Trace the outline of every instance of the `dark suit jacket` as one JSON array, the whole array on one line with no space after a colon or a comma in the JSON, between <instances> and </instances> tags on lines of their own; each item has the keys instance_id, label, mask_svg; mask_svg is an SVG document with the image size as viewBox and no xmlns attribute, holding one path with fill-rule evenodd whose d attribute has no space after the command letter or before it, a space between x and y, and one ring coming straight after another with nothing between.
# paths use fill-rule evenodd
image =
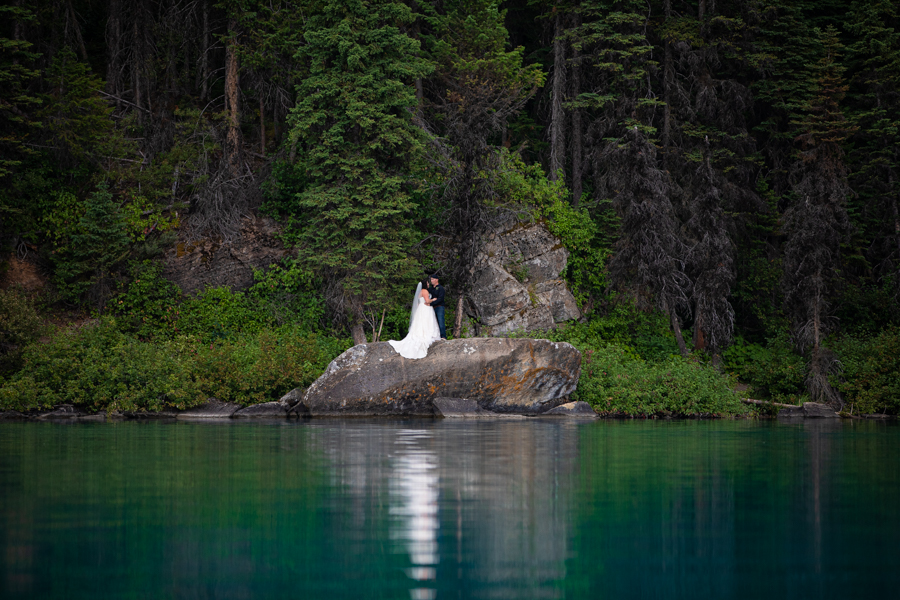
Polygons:
<instances>
[{"instance_id":1,"label":"dark suit jacket","mask_svg":"<svg viewBox=\"0 0 900 600\"><path fill-rule=\"evenodd\" d=\"M444 306L445 291L442 285L438 284L438 285L434 287L430 286L427 289L432 298L431 306L434 307L440 306Z\"/></svg>"}]
</instances>

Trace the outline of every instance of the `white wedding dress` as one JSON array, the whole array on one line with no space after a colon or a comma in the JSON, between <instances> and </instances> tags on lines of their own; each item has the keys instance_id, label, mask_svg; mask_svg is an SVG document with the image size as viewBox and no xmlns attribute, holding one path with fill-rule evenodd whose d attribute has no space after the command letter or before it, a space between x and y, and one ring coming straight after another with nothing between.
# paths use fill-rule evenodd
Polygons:
<instances>
[{"instance_id":1,"label":"white wedding dress","mask_svg":"<svg viewBox=\"0 0 900 600\"><path fill-rule=\"evenodd\" d=\"M421 288L421 283L414 299L410 326L408 335L402 341L389 340L388 342L402 357L410 359L418 359L426 357L428 349L432 343L440 338L440 332L433 308L425 303L425 299L419 295Z\"/></svg>"}]
</instances>

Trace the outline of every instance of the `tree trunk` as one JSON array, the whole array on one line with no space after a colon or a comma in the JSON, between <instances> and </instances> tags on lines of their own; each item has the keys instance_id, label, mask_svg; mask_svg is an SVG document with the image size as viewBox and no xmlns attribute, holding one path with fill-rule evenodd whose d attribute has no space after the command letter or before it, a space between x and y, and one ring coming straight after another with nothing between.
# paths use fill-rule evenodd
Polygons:
<instances>
[{"instance_id":1,"label":"tree trunk","mask_svg":"<svg viewBox=\"0 0 900 600\"><path fill-rule=\"evenodd\" d=\"M550 180L555 182L558 178L558 172L564 169L565 162L564 158L565 148L565 117L563 105L565 82L565 46L562 38L563 34L562 18L558 11L555 17L553 50L554 56L554 67L552 89L550 166Z\"/></svg>"},{"instance_id":2,"label":"tree trunk","mask_svg":"<svg viewBox=\"0 0 900 600\"><path fill-rule=\"evenodd\" d=\"M24 29L22 20L16 17L13 22L13 40L19 41L24 39ZM18 8L20 8L23 0L16 0L14 5ZM14 59L14 64L18 64L18 59Z\"/></svg>"},{"instance_id":3,"label":"tree trunk","mask_svg":"<svg viewBox=\"0 0 900 600\"><path fill-rule=\"evenodd\" d=\"M698 11L698 19L702 21L704 18L706 11L706 0L699 0Z\"/></svg>"},{"instance_id":4,"label":"tree trunk","mask_svg":"<svg viewBox=\"0 0 900 600\"><path fill-rule=\"evenodd\" d=\"M134 12L132 38L133 45L131 70L134 105L138 108L137 117L141 124L144 120L144 96L143 79L146 63L146 39L145 35L146 29L145 19L146 13L145 6L146 0L139 0L133 5Z\"/></svg>"},{"instance_id":5,"label":"tree trunk","mask_svg":"<svg viewBox=\"0 0 900 600\"><path fill-rule=\"evenodd\" d=\"M116 109L121 111L121 82L120 78L121 74L120 58L121 50L121 0L109 0L109 16L107 26L108 61L107 65L106 86L107 93L116 97Z\"/></svg>"},{"instance_id":6,"label":"tree trunk","mask_svg":"<svg viewBox=\"0 0 900 600\"><path fill-rule=\"evenodd\" d=\"M366 344L367 342L362 322L358 321L351 326L351 335L354 341L354 345Z\"/></svg>"},{"instance_id":7,"label":"tree trunk","mask_svg":"<svg viewBox=\"0 0 900 600\"><path fill-rule=\"evenodd\" d=\"M259 102L260 124L260 153L265 156L266 148L266 136L265 113L265 106L264 99L262 95L260 95Z\"/></svg>"},{"instance_id":8,"label":"tree trunk","mask_svg":"<svg viewBox=\"0 0 900 600\"><path fill-rule=\"evenodd\" d=\"M582 133L581 112L579 108L574 108L572 112L572 199L575 209L579 206L583 191L582 180L582 166L583 140ZM580 93L581 80L580 53L579 49L573 49L572 78L572 98L577 99ZM576 14L574 18L574 26L577 30L580 25L580 16Z\"/></svg>"},{"instance_id":9,"label":"tree trunk","mask_svg":"<svg viewBox=\"0 0 900 600\"><path fill-rule=\"evenodd\" d=\"M241 116L240 112L239 63L236 48L238 23L236 17L230 17L228 27L230 38L227 43L226 51L225 94L227 116L226 145L226 159L232 176L238 176L241 171L241 149L242 143L240 125Z\"/></svg>"},{"instance_id":10,"label":"tree trunk","mask_svg":"<svg viewBox=\"0 0 900 600\"><path fill-rule=\"evenodd\" d=\"M72 4L71 0L66 0L66 31L65 38L68 43L70 35L72 40L77 47L83 61L88 63L89 59L75 10Z\"/></svg>"},{"instance_id":11,"label":"tree trunk","mask_svg":"<svg viewBox=\"0 0 900 600\"><path fill-rule=\"evenodd\" d=\"M670 42L666 39L664 42L664 62L663 85L663 96L664 106L662 136L662 151L663 169L668 171L669 155L669 148L671 140L671 87L673 83L673 65L672 50ZM671 18L671 0L665 0L664 9L666 18Z\"/></svg>"},{"instance_id":12,"label":"tree trunk","mask_svg":"<svg viewBox=\"0 0 900 600\"><path fill-rule=\"evenodd\" d=\"M695 318L693 332L693 343L695 351L701 351L705 350L707 345L706 338L703 328L703 314L698 305L695 310Z\"/></svg>"},{"instance_id":13,"label":"tree trunk","mask_svg":"<svg viewBox=\"0 0 900 600\"><path fill-rule=\"evenodd\" d=\"M458 300L456 309L455 322L453 332L453 336L457 339L461 337L461 332L463 315L464 301L464 296L461 295Z\"/></svg>"},{"instance_id":14,"label":"tree trunk","mask_svg":"<svg viewBox=\"0 0 900 600\"><path fill-rule=\"evenodd\" d=\"M688 354L681 330L680 322L674 310L670 309L669 311L671 328L675 336L679 351L682 356L687 356Z\"/></svg>"},{"instance_id":15,"label":"tree trunk","mask_svg":"<svg viewBox=\"0 0 900 600\"><path fill-rule=\"evenodd\" d=\"M210 47L209 40L210 36L209 17L209 0L202 0L202 37L201 44L200 91L201 100L204 101L208 100L209 89L208 85L209 73L209 56Z\"/></svg>"}]
</instances>

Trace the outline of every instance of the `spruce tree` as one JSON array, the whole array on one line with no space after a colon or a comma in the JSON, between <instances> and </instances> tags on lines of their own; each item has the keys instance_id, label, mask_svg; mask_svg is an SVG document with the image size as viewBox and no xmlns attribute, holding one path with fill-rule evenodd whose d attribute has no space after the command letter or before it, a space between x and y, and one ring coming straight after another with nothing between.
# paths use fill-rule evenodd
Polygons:
<instances>
[{"instance_id":1,"label":"spruce tree","mask_svg":"<svg viewBox=\"0 0 900 600\"><path fill-rule=\"evenodd\" d=\"M830 27L820 34L823 55L814 72L817 93L804 108L801 118L795 122L798 150L792 172L794 199L784 214L783 226L787 239L784 249L784 274L785 310L791 320L794 339L799 349L809 352L810 361L807 385L813 400L829 402L839 408L842 404L840 394L829 385L828 376L838 369L837 359L824 345L826 335L833 329L832 304L841 264L841 242L846 239L850 229L845 204L850 192L842 144L853 131L853 126L845 119L840 104L847 90L839 57L841 46L835 29Z\"/></svg>"},{"instance_id":2,"label":"spruce tree","mask_svg":"<svg viewBox=\"0 0 900 600\"><path fill-rule=\"evenodd\" d=\"M525 64L523 47L510 48L509 35L504 23L506 15L499 0L451 0L423 7L427 28L423 35L425 48L435 65L434 74L424 81L425 125L438 136L430 154L430 159L440 174L439 209L446 225L439 233L445 237L449 251L445 253L446 272L460 288L465 288L470 273L469 269L480 246L479 240L485 229L496 225L492 206L498 202L498 178L504 168L501 150L508 125L543 83L545 77L538 64Z\"/></svg>"},{"instance_id":3,"label":"spruce tree","mask_svg":"<svg viewBox=\"0 0 900 600\"><path fill-rule=\"evenodd\" d=\"M697 181L690 204L690 217L685 225L690 247L686 259L686 270L692 282L691 298L694 316L694 349L707 350L715 355L730 344L734 325L734 311L728 299L735 279L734 266L734 248L728 233L721 194L716 174L711 164L709 146L707 142L702 165L697 170Z\"/></svg>"},{"instance_id":4,"label":"spruce tree","mask_svg":"<svg viewBox=\"0 0 900 600\"><path fill-rule=\"evenodd\" d=\"M290 226L294 229L299 261L324 276L328 283L328 299L333 311L350 325L356 343L366 342L362 327L366 314L393 305L398 289L410 291L416 269L408 252L416 236L410 224L415 206L410 199L410 168L422 149L422 133L412 122L416 99L413 82L428 73L428 63L417 57L420 45L401 31L399 25L413 21L409 7L390 0L328 0L310 20L298 55L309 61L310 74L298 87L298 102L291 115L291 137L301 144L299 166L307 185L297 193Z\"/></svg>"},{"instance_id":5,"label":"spruce tree","mask_svg":"<svg viewBox=\"0 0 900 600\"><path fill-rule=\"evenodd\" d=\"M574 46L580 49L586 89L569 107L584 110L587 117L586 153L594 175L595 196L597 200L611 199L621 220L619 239L609 266L610 281L614 287L631 291L642 304L654 304L668 316L681 353L687 353L681 330L680 313L688 312L690 283L684 271L687 250L671 200L672 188L671 179L663 169L654 143L657 130L654 124L662 104L650 87L650 77L658 69L647 34L649 13L646 5L634 0L592 0L577 7L582 24L571 31Z\"/></svg>"},{"instance_id":6,"label":"spruce tree","mask_svg":"<svg viewBox=\"0 0 900 600\"><path fill-rule=\"evenodd\" d=\"M88 301L102 308L113 287L113 268L127 256L129 243L125 221L106 183L102 183L85 201L85 211L80 220L76 231L54 255L56 284L63 297L69 300Z\"/></svg>"},{"instance_id":7,"label":"spruce tree","mask_svg":"<svg viewBox=\"0 0 900 600\"><path fill-rule=\"evenodd\" d=\"M851 118L858 130L852 141L849 159L852 170L851 179L854 191L858 193L856 223L869 249L866 254L877 275L891 282L895 302L900 300L900 9L895 2L884 0L857 0L850 9L848 29L859 38L848 49L848 63L852 75L848 95L855 108Z\"/></svg>"}]
</instances>

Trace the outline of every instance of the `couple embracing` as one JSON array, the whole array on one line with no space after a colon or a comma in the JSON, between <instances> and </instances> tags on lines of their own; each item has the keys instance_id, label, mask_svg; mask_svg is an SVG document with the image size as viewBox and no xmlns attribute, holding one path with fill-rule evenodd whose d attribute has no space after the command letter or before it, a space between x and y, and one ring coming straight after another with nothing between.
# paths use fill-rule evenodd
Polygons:
<instances>
[{"instance_id":1,"label":"couple embracing","mask_svg":"<svg viewBox=\"0 0 900 600\"><path fill-rule=\"evenodd\" d=\"M436 274L430 276L424 289L422 283L418 283L412 306L409 333L402 341L389 340L389 344L403 357L413 359L425 358L429 347L434 341L446 338L444 318L445 308L444 304L445 292Z\"/></svg>"}]
</instances>

